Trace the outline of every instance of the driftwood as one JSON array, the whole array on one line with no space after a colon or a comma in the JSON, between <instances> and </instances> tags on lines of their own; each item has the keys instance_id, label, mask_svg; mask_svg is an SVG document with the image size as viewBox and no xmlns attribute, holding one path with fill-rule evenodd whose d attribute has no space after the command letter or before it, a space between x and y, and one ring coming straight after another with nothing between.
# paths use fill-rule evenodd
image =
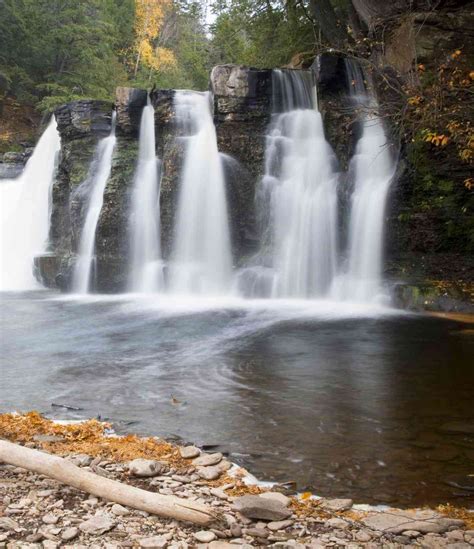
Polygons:
<instances>
[{"instance_id":1,"label":"driftwood","mask_svg":"<svg viewBox=\"0 0 474 549\"><path fill-rule=\"evenodd\" d=\"M164 517L206 525L216 520L216 515L208 506L181 498L154 493L94 474L84 470L63 458L21 446L0 439L0 461L20 467L52 478L77 489L114 502Z\"/></svg>"}]
</instances>

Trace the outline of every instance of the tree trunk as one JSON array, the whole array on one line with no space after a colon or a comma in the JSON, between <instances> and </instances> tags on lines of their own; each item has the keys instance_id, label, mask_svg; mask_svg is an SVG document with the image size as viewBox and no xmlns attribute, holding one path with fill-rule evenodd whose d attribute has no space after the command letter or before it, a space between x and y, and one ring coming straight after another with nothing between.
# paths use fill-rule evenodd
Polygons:
<instances>
[{"instance_id":1,"label":"tree trunk","mask_svg":"<svg viewBox=\"0 0 474 549\"><path fill-rule=\"evenodd\" d=\"M348 39L344 24L338 21L336 14L330 0L310 0L309 7L316 24L320 29L322 34L331 47L341 48Z\"/></svg>"},{"instance_id":2,"label":"tree trunk","mask_svg":"<svg viewBox=\"0 0 474 549\"><path fill-rule=\"evenodd\" d=\"M187 521L203 525L211 524L216 518L214 512L205 505L173 496L166 496L151 492L100 476L82 469L63 458L21 446L0 439L0 460L5 462L55 479L74 488L117 503L164 517Z\"/></svg>"}]
</instances>

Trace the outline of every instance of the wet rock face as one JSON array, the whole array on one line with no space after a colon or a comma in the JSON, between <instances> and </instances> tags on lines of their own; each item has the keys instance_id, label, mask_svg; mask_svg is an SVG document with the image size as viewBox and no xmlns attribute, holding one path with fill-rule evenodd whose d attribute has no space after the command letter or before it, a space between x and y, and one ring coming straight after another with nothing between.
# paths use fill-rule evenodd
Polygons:
<instances>
[{"instance_id":1,"label":"wet rock face","mask_svg":"<svg viewBox=\"0 0 474 549\"><path fill-rule=\"evenodd\" d=\"M33 148L28 147L22 152L7 152L0 156L0 179L12 179L18 177L22 172L27 161L33 152Z\"/></svg>"},{"instance_id":2,"label":"wet rock face","mask_svg":"<svg viewBox=\"0 0 474 549\"><path fill-rule=\"evenodd\" d=\"M265 137L271 114L271 70L263 70L233 65L218 65L211 71L211 88L214 94L214 114L219 151L227 155L224 166L226 178L231 230L235 254L237 258L252 252L258 245L255 208L255 190L263 173L265 150Z\"/></svg>"},{"instance_id":3,"label":"wet rock face","mask_svg":"<svg viewBox=\"0 0 474 549\"><path fill-rule=\"evenodd\" d=\"M78 100L58 107L54 113L56 117L59 132L63 141L69 141L74 139L78 139L90 136L103 137L107 135L110 131L112 103L106 101L92 100Z\"/></svg>"},{"instance_id":4,"label":"wet rock face","mask_svg":"<svg viewBox=\"0 0 474 549\"><path fill-rule=\"evenodd\" d=\"M173 235L175 215L178 199L179 181L184 154L183 144L176 141L177 132L176 115L174 105L175 90L155 90L150 95L155 111L155 135L157 154L161 161L160 205L161 225L161 240L163 257L168 258L171 250Z\"/></svg>"},{"instance_id":5,"label":"wet rock face","mask_svg":"<svg viewBox=\"0 0 474 549\"><path fill-rule=\"evenodd\" d=\"M73 102L59 107L55 112L61 139L61 150L56 180L53 186L53 202L50 233L51 251L55 259L39 259L37 263L39 275L46 285L68 290L84 220L86 202L79 189L88 176L90 168L99 140L110 134L113 105L109 102L84 100ZM138 149L137 134L139 127L136 114L141 108L127 105L127 98L134 104L142 98L146 103L146 92L139 90L127 94L120 87L117 102L121 109L121 117L117 121L117 142L114 154L111 173L104 196L104 204L96 232L96 288L101 291L118 291L123 289L126 272L125 266L127 253L126 227L128 214L128 199L133 177Z\"/></svg>"},{"instance_id":6,"label":"wet rock face","mask_svg":"<svg viewBox=\"0 0 474 549\"><path fill-rule=\"evenodd\" d=\"M122 87L118 87L116 91L117 134L118 135L124 134L125 135L138 136L142 111L147 102L147 91L141 89Z\"/></svg>"},{"instance_id":7,"label":"wet rock face","mask_svg":"<svg viewBox=\"0 0 474 549\"><path fill-rule=\"evenodd\" d=\"M344 57L340 54L326 53L318 56L312 67L316 77L317 86L318 106L323 120L326 138L332 147L342 169L347 170L350 159L353 154L360 131L360 126L357 114L349 95L348 80Z\"/></svg>"}]
</instances>

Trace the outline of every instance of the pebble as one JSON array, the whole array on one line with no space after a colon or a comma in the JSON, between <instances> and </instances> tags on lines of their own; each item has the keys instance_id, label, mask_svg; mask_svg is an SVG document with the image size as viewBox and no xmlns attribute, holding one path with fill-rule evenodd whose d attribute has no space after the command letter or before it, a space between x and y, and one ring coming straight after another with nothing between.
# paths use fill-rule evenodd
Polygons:
<instances>
[{"instance_id":1,"label":"pebble","mask_svg":"<svg viewBox=\"0 0 474 549\"><path fill-rule=\"evenodd\" d=\"M140 459L132 460L129 464L129 469L130 473L134 476L141 477L152 477L156 476L161 472L163 468L163 464L155 460Z\"/></svg>"},{"instance_id":2,"label":"pebble","mask_svg":"<svg viewBox=\"0 0 474 549\"><path fill-rule=\"evenodd\" d=\"M108 516L104 515L96 515L90 519L81 523L79 526L80 530L85 533L99 535L104 533L110 530L114 527L115 523Z\"/></svg>"},{"instance_id":3,"label":"pebble","mask_svg":"<svg viewBox=\"0 0 474 549\"><path fill-rule=\"evenodd\" d=\"M205 467L203 466L197 468L197 474L198 474L200 478L207 480L213 480L217 479L221 475L221 471L218 467L214 466L209 466Z\"/></svg>"},{"instance_id":4,"label":"pebble","mask_svg":"<svg viewBox=\"0 0 474 549\"><path fill-rule=\"evenodd\" d=\"M293 520L285 520L281 521L276 521L268 523L267 526L271 531L275 531L282 530L287 528L293 524Z\"/></svg>"},{"instance_id":5,"label":"pebble","mask_svg":"<svg viewBox=\"0 0 474 549\"><path fill-rule=\"evenodd\" d=\"M199 457L193 460L192 464L198 467L200 466L205 467L215 465L219 463L222 460L223 456L221 453L214 453L212 454L203 454Z\"/></svg>"},{"instance_id":6,"label":"pebble","mask_svg":"<svg viewBox=\"0 0 474 549\"><path fill-rule=\"evenodd\" d=\"M68 527L63 530L61 534L61 539L65 541L69 541L75 538L79 535L79 529L76 527Z\"/></svg>"},{"instance_id":7,"label":"pebble","mask_svg":"<svg viewBox=\"0 0 474 549\"><path fill-rule=\"evenodd\" d=\"M201 453L200 449L194 446L188 446L184 447L181 447L179 451L182 458L187 459L191 459L199 456Z\"/></svg>"},{"instance_id":8,"label":"pebble","mask_svg":"<svg viewBox=\"0 0 474 549\"><path fill-rule=\"evenodd\" d=\"M45 514L42 518L43 523L52 525L57 523L58 522L60 517L51 513Z\"/></svg>"},{"instance_id":9,"label":"pebble","mask_svg":"<svg viewBox=\"0 0 474 549\"><path fill-rule=\"evenodd\" d=\"M153 536L146 538L140 539L138 543L141 548L154 549L161 549L167 547L169 540L168 536Z\"/></svg>"},{"instance_id":10,"label":"pebble","mask_svg":"<svg viewBox=\"0 0 474 549\"><path fill-rule=\"evenodd\" d=\"M209 531L202 531L195 532L193 535L194 538L200 542L204 543L208 543L216 539L216 535L213 532Z\"/></svg>"},{"instance_id":11,"label":"pebble","mask_svg":"<svg viewBox=\"0 0 474 549\"><path fill-rule=\"evenodd\" d=\"M353 499L325 499L320 503L320 507L324 509L329 511L340 512L348 510L352 508L353 504Z\"/></svg>"},{"instance_id":12,"label":"pebble","mask_svg":"<svg viewBox=\"0 0 474 549\"><path fill-rule=\"evenodd\" d=\"M271 499L280 502L283 506L288 506L291 500L286 496L283 494L279 492L267 492L260 494L260 496L258 497Z\"/></svg>"},{"instance_id":13,"label":"pebble","mask_svg":"<svg viewBox=\"0 0 474 549\"><path fill-rule=\"evenodd\" d=\"M117 516L125 516L130 514L130 511L126 508L121 505L117 504L113 504L115 505L112 505L111 510L112 513Z\"/></svg>"}]
</instances>

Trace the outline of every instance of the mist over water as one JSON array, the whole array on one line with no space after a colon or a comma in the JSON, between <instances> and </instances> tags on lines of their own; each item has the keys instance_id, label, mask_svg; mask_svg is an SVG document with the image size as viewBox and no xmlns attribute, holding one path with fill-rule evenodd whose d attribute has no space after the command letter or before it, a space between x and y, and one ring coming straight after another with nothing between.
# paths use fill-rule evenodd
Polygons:
<instances>
[{"instance_id":1,"label":"mist over water","mask_svg":"<svg viewBox=\"0 0 474 549\"><path fill-rule=\"evenodd\" d=\"M60 149L60 139L57 129L56 120L53 116L26 165L23 172L17 179L0 181L0 290L27 290L39 286L33 275L33 261L35 256L46 251L49 230L51 207L51 192L54 178L57 155Z\"/></svg>"}]
</instances>

